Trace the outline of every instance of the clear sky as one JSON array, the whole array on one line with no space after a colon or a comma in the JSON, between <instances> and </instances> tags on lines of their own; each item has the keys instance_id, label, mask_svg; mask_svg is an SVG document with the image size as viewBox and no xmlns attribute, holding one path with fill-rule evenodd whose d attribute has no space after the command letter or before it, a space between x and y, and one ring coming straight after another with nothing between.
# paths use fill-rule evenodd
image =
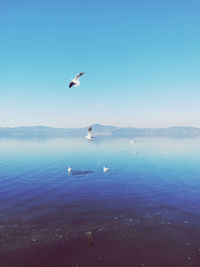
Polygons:
<instances>
[{"instance_id":1,"label":"clear sky","mask_svg":"<svg viewBox=\"0 0 200 267\"><path fill-rule=\"evenodd\" d=\"M21 126L42 125L58 127L81 127L96 123L108 125L142 127L166 127L175 125L200 126L200 0L194 0L83 0L53 0L20 0L16 1L0 0L0 126ZM68 89L68 82L77 72L86 72L80 79L81 85L77 88Z\"/></svg>"}]
</instances>

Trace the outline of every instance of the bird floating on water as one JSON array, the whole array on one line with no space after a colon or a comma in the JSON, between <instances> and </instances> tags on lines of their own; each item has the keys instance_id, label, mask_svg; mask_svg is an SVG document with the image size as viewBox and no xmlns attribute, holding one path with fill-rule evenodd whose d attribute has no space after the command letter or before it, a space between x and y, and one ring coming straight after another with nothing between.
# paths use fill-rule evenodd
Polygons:
<instances>
[{"instance_id":1,"label":"bird floating on water","mask_svg":"<svg viewBox=\"0 0 200 267\"><path fill-rule=\"evenodd\" d=\"M71 174L72 169L69 165L68 168L68 174Z\"/></svg>"},{"instance_id":2,"label":"bird floating on water","mask_svg":"<svg viewBox=\"0 0 200 267\"><path fill-rule=\"evenodd\" d=\"M93 136L92 135L92 127L91 125L88 129L88 133L85 137L86 139L91 140L95 137Z\"/></svg>"},{"instance_id":3,"label":"bird floating on water","mask_svg":"<svg viewBox=\"0 0 200 267\"><path fill-rule=\"evenodd\" d=\"M77 73L74 79L71 79L71 81L69 85L69 88L71 88L74 84L76 88L77 87L81 84L80 83L79 79L84 73L84 72L80 72L78 75Z\"/></svg>"},{"instance_id":4,"label":"bird floating on water","mask_svg":"<svg viewBox=\"0 0 200 267\"><path fill-rule=\"evenodd\" d=\"M111 170L109 168L104 166L103 168L103 172L107 172Z\"/></svg>"}]
</instances>

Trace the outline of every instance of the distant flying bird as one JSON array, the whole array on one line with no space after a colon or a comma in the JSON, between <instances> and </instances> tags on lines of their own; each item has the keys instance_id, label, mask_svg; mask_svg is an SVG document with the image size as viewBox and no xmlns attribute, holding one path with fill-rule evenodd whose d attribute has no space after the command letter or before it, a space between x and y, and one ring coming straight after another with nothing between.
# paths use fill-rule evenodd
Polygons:
<instances>
[{"instance_id":1,"label":"distant flying bird","mask_svg":"<svg viewBox=\"0 0 200 267\"><path fill-rule=\"evenodd\" d=\"M111 170L109 168L104 166L103 168L103 172L107 172Z\"/></svg>"},{"instance_id":2,"label":"distant flying bird","mask_svg":"<svg viewBox=\"0 0 200 267\"><path fill-rule=\"evenodd\" d=\"M74 84L76 88L77 87L81 84L80 83L79 78L85 73L83 72L78 73L80 74L76 74L75 78L71 80L70 85L69 83L69 88L71 88Z\"/></svg>"},{"instance_id":3,"label":"distant flying bird","mask_svg":"<svg viewBox=\"0 0 200 267\"><path fill-rule=\"evenodd\" d=\"M91 139L95 137L92 136L92 127L91 125L88 129L88 133L85 137L86 139L91 140L93 140Z\"/></svg>"}]
</instances>

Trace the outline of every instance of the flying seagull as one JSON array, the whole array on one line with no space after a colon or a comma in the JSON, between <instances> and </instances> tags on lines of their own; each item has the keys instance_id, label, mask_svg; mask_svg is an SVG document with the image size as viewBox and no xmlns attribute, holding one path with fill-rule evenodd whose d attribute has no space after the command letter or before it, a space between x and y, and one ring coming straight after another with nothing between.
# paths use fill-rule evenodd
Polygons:
<instances>
[{"instance_id":1,"label":"flying seagull","mask_svg":"<svg viewBox=\"0 0 200 267\"><path fill-rule=\"evenodd\" d=\"M86 139L91 140L93 140L91 139L95 137L92 136L92 127L91 125L88 129L88 133L85 137Z\"/></svg>"},{"instance_id":2,"label":"flying seagull","mask_svg":"<svg viewBox=\"0 0 200 267\"><path fill-rule=\"evenodd\" d=\"M76 88L77 87L81 84L80 83L79 78L85 73L83 72L78 73L80 74L76 74L75 78L71 80L70 85L69 83L69 88L71 88L74 84Z\"/></svg>"}]
</instances>

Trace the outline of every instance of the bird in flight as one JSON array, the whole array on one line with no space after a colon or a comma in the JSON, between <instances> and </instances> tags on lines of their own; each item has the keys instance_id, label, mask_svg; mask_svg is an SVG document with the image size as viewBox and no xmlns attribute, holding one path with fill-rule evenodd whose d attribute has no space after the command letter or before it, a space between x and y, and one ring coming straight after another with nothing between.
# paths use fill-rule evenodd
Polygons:
<instances>
[{"instance_id":1,"label":"bird in flight","mask_svg":"<svg viewBox=\"0 0 200 267\"><path fill-rule=\"evenodd\" d=\"M71 79L71 81L69 85L69 88L71 88L74 84L76 88L77 87L80 85L80 80L79 82L80 77L84 74L84 72L80 72L78 75L77 73L74 79Z\"/></svg>"},{"instance_id":2,"label":"bird in flight","mask_svg":"<svg viewBox=\"0 0 200 267\"><path fill-rule=\"evenodd\" d=\"M88 133L85 137L86 139L91 140L95 137L92 136L92 127L91 125L88 129Z\"/></svg>"}]
</instances>

